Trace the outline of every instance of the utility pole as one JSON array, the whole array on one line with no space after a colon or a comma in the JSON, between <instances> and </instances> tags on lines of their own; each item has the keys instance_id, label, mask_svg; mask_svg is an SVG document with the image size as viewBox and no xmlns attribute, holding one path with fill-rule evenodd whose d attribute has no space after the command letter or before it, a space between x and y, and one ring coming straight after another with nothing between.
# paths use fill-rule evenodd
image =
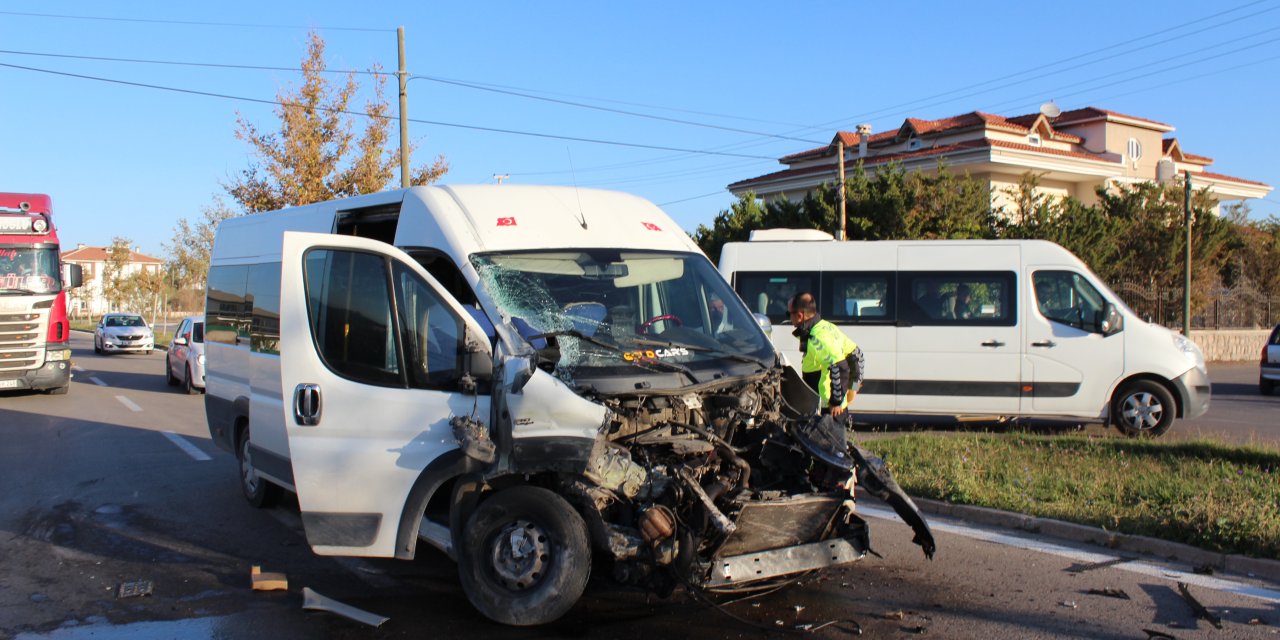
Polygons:
<instances>
[{"instance_id":1,"label":"utility pole","mask_svg":"<svg viewBox=\"0 0 1280 640\"><path fill-rule=\"evenodd\" d=\"M843 140L837 137L838 171L839 171L838 190L839 228L837 240L846 240L846 206L845 183L846 176L845 167L845 154Z\"/></svg>"},{"instance_id":2,"label":"utility pole","mask_svg":"<svg viewBox=\"0 0 1280 640\"><path fill-rule=\"evenodd\" d=\"M509 178L509 174L493 174L492 178L496 180L498 185L502 184L504 180Z\"/></svg>"},{"instance_id":3,"label":"utility pole","mask_svg":"<svg viewBox=\"0 0 1280 640\"><path fill-rule=\"evenodd\" d=\"M399 107L401 182L402 189L410 186L409 168L410 164L410 153L408 142L407 97L406 89L408 79L405 62L404 27L402 26L397 28L398 54L398 63Z\"/></svg>"},{"instance_id":4,"label":"utility pole","mask_svg":"<svg viewBox=\"0 0 1280 640\"><path fill-rule=\"evenodd\" d=\"M1191 308L1191 254L1192 230L1192 214L1191 205L1192 193L1191 174L1189 170L1184 172L1184 211L1185 245L1184 259L1185 265L1184 281L1183 320L1183 335L1190 338L1191 322L1190 318Z\"/></svg>"}]
</instances>

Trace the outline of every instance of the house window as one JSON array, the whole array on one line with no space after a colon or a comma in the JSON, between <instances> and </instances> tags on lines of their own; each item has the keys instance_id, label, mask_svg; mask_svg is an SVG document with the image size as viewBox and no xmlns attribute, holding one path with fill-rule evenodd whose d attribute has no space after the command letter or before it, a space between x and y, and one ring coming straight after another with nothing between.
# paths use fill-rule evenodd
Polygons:
<instances>
[{"instance_id":1,"label":"house window","mask_svg":"<svg viewBox=\"0 0 1280 640\"><path fill-rule=\"evenodd\" d=\"M1140 159L1142 155L1142 147L1139 141L1135 138L1130 138L1127 143L1127 149L1128 155L1131 160L1136 161Z\"/></svg>"},{"instance_id":2,"label":"house window","mask_svg":"<svg viewBox=\"0 0 1280 640\"><path fill-rule=\"evenodd\" d=\"M1041 136L1038 134L1031 134L1027 136L1027 141L1029 145L1039 147L1042 143Z\"/></svg>"},{"instance_id":3,"label":"house window","mask_svg":"<svg viewBox=\"0 0 1280 640\"><path fill-rule=\"evenodd\" d=\"M907 145L907 150L917 150L921 148L922 144L920 140L914 137L913 137L908 140Z\"/></svg>"}]
</instances>

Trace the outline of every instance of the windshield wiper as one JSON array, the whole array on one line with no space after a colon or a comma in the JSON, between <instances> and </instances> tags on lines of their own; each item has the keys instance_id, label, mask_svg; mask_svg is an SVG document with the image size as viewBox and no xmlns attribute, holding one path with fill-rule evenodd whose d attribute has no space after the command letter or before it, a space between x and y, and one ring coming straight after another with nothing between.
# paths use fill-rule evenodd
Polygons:
<instances>
[{"instance_id":1,"label":"windshield wiper","mask_svg":"<svg viewBox=\"0 0 1280 640\"><path fill-rule=\"evenodd\" d=\"M710 353L737 361L759 365L767 369L769 365L758 359L741 353L680 342L657 340L642 338L635 338L636 343L651 346L660 346L670 348L683 348L692 351Z\"/></svg>"},{"instance_id":2,"label":"windshield wiper","mask_svg":"<svg viewBox=\"0 0 1280 640\"><path fill-rule=\"evenodd\" d=\"M565 336L579 339L583 341L609 350L618 353L626 353L628 350L618 345L608 343L586 335L575 329L568 329L541 333L526 337L530 341L541 338ZM659 371L650 365L660 365L668 370L685 374L696 384L700 383L691 369L682 364L655 359L647 359L645 360L629 360L628 362L642 368L652 371ZM649 340L637 340L637 343L650 343L664 345L668 344Z\"/></svg>"}]
</instances>

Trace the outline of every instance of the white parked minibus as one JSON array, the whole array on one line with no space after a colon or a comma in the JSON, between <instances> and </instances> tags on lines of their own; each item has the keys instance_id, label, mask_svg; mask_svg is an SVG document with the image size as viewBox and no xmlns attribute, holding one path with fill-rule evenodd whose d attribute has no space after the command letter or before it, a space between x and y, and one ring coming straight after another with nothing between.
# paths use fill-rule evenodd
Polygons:
<instances>
[{"instance_id":1,"label":"white parked minibus","mask_svg":"<svg viewBox=\"0 0 1280 640\"><path fill-rule=\"evenodd\" d=\"M686 233L655 205L627 194L574 188L492 185L410 188L231 219L220 224L212 250L206 314L207 418L213 442L238 455L241 490L253 505L265 505L281 488L296 491L308 542L317 554L413 558L420 538L456 559L463 589L477 610L499 622L526 626L558 619L578 600L592 570L662 594L684 584L715 591L764 588L795 574L856 561L868 550L867 526L854 512L854 484L891 504L913 528L927 555L935 544L917 509L870 454L848 443L842 426L813 416L816 397L780 359L761 327Z\"/></svg>"},{"instance_id":2,"label":"white parked minibus","mask_svg":"<svg viewBox=\"0 0 1280 640\"><path fill-rule=\"evenodd\" d=\"M951 416L959 418L1064 418L1111 422L1128 435L1158 436L1168 430L1176 417L1193 418L1207 411L1211 392L1202 352L1192 341L1163 327L1144 322L1073 254L1052 242L1031 240L836 241L827 233L811 230L780 229L753 231L750 241L725 244L718 268L753 312L766 314L775 323L770 338L791 363L799 363L800 352L786 313L789 297L806 290L817 297L821 316L839 327L861 346L866 358L865 379L851 411L869 420L881 416Z\"/></svg>"}]
</instances>

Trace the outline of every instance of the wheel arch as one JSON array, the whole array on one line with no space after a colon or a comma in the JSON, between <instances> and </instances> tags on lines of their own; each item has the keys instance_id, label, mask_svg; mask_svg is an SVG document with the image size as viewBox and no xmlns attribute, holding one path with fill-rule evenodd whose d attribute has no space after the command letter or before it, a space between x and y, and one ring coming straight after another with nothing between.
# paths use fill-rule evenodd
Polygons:
<instances>
[{"instance_id":1,"label":"wheel arch","mask_svg":"<svg viewBox=\"0 0 1280 640\"><path fill-rule=\"evenodd\" d=\"M1184 418L1185 408L1189 402L1184 390L1181 389L1170 380L1157 374L1145 372L1132 375L1123 379L1113 387L1107 403L1109 422L1114 422L1115 418L1112 411L1118 394L1136 381L1144 380L1156 383L1165 389L1174 400L1175 410L1175 418Z\"/></svg>"}]
</instances>

